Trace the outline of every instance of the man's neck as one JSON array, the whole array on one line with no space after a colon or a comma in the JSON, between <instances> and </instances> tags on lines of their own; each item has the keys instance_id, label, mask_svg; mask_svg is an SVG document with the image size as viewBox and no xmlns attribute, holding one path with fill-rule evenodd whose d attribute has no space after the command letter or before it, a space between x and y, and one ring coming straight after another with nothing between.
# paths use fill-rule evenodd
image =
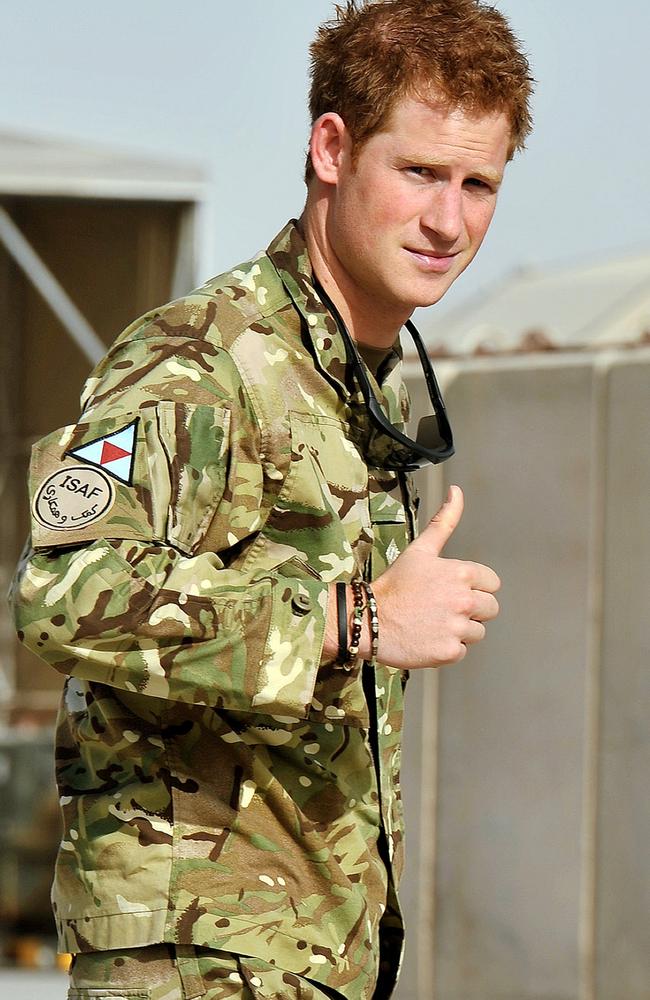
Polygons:
<instances>
[{"instance_id":1,"label":"man's neck","mask_svg":"<svg viewBox=\"0 0 650 1000\"><path fill-rule=\"evenodd\" d=\"M408 317L398 307L391 311L384 302L378 307L376 298L368 294L355 283L339 262L328 241L326 229L326 208L325 199L321 202L313 202L308 198L299 226L305 239L314 275L337 307L353 339L359 343L381 349L389 349L395 342L401 328Z\"/></svg>"}]
</instances>

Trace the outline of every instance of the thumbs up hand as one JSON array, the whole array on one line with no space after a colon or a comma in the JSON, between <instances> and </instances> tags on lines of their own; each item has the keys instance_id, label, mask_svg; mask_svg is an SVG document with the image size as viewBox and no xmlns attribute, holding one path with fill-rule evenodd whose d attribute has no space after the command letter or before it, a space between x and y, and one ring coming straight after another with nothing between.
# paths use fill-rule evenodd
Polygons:
<instances>
[{"instance_id":1,"label":"thumbs up hand","mask_svg":"<svg viewBox=\"0 0 650 1000\"><path fill-rule=\"evenodd\" d=\"M458 662L466 655L468 645L480 641L486 634L485 623L497 617L499 606L494 594L500 588L500 581L493 569L478 563L444 558L441 553L462 518L464 503L462 490L457 486L451 486L445 502L423 532L373 584L378 606L380 633L378 658L381 662L404 669L429 667Z\"/></svg>"}]
</instances>

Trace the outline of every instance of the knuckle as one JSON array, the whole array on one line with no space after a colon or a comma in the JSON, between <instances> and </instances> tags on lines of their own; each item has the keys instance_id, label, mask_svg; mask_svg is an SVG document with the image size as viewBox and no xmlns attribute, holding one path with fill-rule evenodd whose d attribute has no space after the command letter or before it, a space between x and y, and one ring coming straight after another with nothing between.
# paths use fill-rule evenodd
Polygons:
<instances>
[{"instance_id":1,"label":"knuckle","mask_svg":"<svg viewBox=\"0 0 650 1000\"><path fill-rule=\"evenodd\" d=\"M466 653L466 648L462 642L458 639L451 639L446 642L442 649L442 662L449 663L454 663L463 658Z\"/></svg>"},{"instance_id":2,"label":"knuckle","mask_svg":"<svg viewBox=\"0 0 650 1000\"><path fill-rule=\"evenodd\" d=\"M470 591L466 591L459 595L457 603L457 610L459 614L465 617L469 617L476 612L474 597Z\"/></svg>"}]
</instances>

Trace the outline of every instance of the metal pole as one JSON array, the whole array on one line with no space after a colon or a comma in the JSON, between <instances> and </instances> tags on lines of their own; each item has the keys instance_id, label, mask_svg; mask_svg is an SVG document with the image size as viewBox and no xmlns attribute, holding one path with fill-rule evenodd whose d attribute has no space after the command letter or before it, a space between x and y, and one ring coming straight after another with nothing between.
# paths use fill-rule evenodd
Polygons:
<instances>
[{"instance_id":1,"label":"metal pole","mask_svg":"<svg viewBox=\"0 0 650 1000\"><path fill-rule=\"evenodd\" d=\"M0 240L10 255L23 270L35 288L41 295L63 325L71 337L92 364L96 364L106 352L106 347L58 281L18 228L4 207L0 206Z\"/></svg>"}]
</instances>

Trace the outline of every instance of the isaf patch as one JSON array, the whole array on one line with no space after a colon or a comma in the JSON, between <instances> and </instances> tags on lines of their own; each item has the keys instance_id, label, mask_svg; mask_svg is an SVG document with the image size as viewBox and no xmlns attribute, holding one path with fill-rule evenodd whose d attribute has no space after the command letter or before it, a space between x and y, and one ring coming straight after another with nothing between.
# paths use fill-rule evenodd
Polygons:
<instances>
[{"instance_id":1,"label":"isaf patch","mask_svg":"<svg viewBox=\"0 0 650 1000\"><path fill-rule=\"evenodd\" d=\"M127 485L132 486L135 454L136 431L138 422L138 418L119 430L103 436L65 453L67 457L75 458L100 469L118 481Z\"/></svg>"},{"instance_id":2,"label":"isaf patch","mask_svg":"<svg viewBox=\"0 0 650 1000\"><path fill-rule=\"evenodd\" d=\"M33 515L42 526L48 529L66 531L85 527L100 519L110 510L115 500L115 489L109 477L103 471L85 466L73 466L56 472L45 480L37 491L33 504Z\"/></svg>"}]
</instances>

